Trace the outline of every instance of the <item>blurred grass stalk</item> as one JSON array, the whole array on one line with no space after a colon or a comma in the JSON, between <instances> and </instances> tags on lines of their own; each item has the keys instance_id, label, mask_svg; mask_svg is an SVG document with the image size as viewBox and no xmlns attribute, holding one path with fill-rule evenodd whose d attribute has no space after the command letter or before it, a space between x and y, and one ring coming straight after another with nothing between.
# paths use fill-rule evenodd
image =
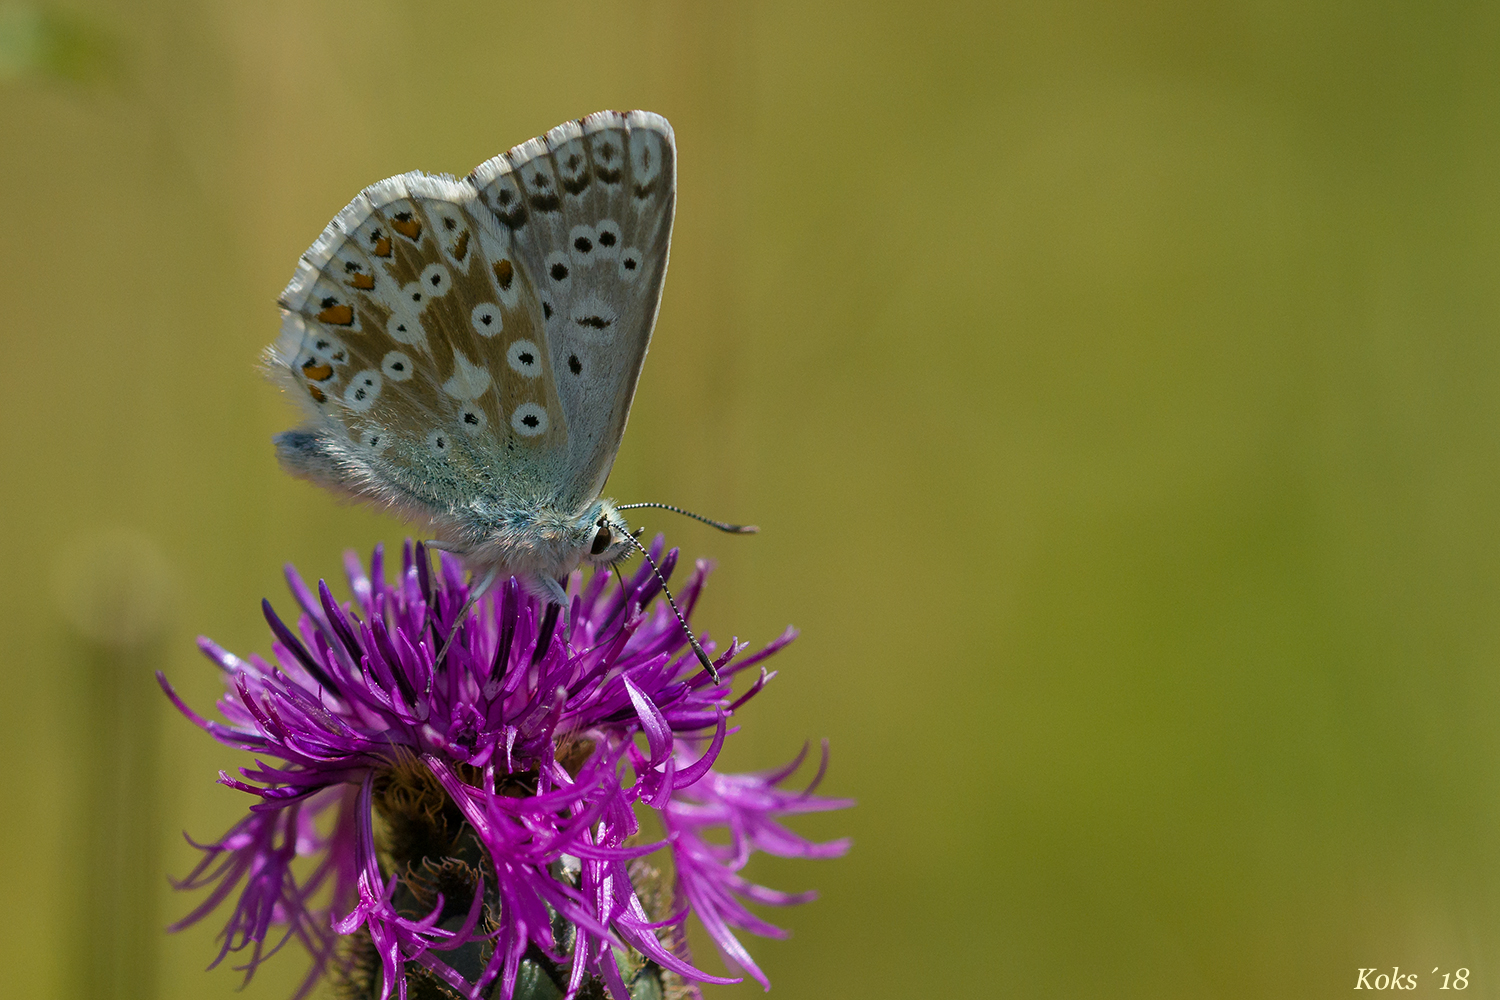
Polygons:
<instances>
[{"instance_id":1,"label":"blurred grass stalk","mask_svg":"<svg viewBox=\"0 0 1500 1000\"><path fill-rule=\"evenodd\" d=\"M65 657L75 684L76 728L58 737L71 746L77 766L71 836L71 903L65 973L68 995L91 1000L135 1000L156 997L159 946L163 932L158 903L162 888L159 769L158 758L162 700L153 677L165 653L169 602L168 566L157 548L145 538L121 534L86 539L68 548L54 568L55 595L67 626Z\"/></svg>"}]
</instances>

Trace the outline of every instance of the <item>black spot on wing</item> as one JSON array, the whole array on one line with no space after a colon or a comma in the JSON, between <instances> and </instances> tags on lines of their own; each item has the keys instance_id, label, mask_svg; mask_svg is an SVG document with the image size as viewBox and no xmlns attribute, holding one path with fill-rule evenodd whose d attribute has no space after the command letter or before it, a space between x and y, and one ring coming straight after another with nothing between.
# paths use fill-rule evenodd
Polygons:
<instances>
[{"instance_id":1,"label":"black spot on wing","mask_svg":"<svg viewBox=\"0 0 1500 1000\"><path fill-rule=\"evenodd\" d=\"M512 230L521 228L527 221L528 213L524 202L515 190L503 187L495 194L495 200L498 206L491 209L499 220Z\"/></svg>"},{"instance_id":2,"label":"black spot on wing","mask_svg":"<svg viewBox=\"0 0 1500 1000\"><path fill-rule=\"evenodd\" d=\"M600 179L606 183L613 184L617 183L621 180L623 161L620 157L621 151L614 143L606 140L595 147L594 154L596 160L595 172Z\"/></svg>"},{"instance_id":3,"label":"black spot on wing","mask_svg":"<svg viewBox=\"0 0 1500 1000\"><path fill-rule=\"evenodd\" d=\"M588 188L591 179L582 155L576 152L570 154L564 163L565 173L562 182L564 190L573 195L578 195Z\"/></svg>"},{"instance_id":4,"label":"black spot on wing","mask_svg":"<svg viewBox=\"0 0 1500 1000\"><path fill-rule=\"evenodd\" d=\"M556 191L552 189L550 180L544 172L536 171L532 178L533 192L530 199L531 206L540 212L552 212L558 210L562 201Z\"/></svg>"}]
</instances>

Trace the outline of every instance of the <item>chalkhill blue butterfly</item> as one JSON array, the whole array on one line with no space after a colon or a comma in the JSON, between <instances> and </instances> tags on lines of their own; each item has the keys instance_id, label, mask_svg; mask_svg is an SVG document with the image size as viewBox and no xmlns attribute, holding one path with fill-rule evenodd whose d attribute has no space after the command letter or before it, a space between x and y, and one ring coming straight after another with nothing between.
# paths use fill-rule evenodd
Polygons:
<instances>
[{"instance_id":1,"label":"chalkhill blue butterfly","mask_svg":"<svg viewBox=\"0 0 1500 1000\"><path fill-rule=\"evenodd\" d=\"M612 565L641 547L621 512L650 504L618 505L601 495L619 446L657 314L668 260L676 191L676 147L669 122L652 112L601 112L563 124L486 162L462 179L413 171L368 186L336 216L301 259L280 300L283 330L266 355L273 377L303 406L306 423L274 439L282 467L325 488L431 525L435 546L458 556L485 588L511 574L559 608L568 605L562 581L581 564ZM698 518L727 531L755 530ZM701 661L714 671L695 638L691 641Z\"/></svg>"}]
</instances>

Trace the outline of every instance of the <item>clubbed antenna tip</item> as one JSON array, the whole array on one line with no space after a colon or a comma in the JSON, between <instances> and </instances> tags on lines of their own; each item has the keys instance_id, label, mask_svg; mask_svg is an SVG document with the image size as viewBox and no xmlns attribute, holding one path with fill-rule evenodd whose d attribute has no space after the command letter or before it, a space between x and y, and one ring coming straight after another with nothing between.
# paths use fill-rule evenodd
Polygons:
<instances>
[{"instance_id":1,"label":"clubbed antenna tip","mask_svg":"<svg viewBox=\"0 0 1500 1000\"><path fill-rule=\"evenodd\" d=\"M649 502L616 506L616 510L624 510L646 508L657 508L680 514L702 522L727 533L740 534L753 534L758 533L759 529L757 525L741 525L718 521L669 504Z\"/></svg>"}]
</instances>

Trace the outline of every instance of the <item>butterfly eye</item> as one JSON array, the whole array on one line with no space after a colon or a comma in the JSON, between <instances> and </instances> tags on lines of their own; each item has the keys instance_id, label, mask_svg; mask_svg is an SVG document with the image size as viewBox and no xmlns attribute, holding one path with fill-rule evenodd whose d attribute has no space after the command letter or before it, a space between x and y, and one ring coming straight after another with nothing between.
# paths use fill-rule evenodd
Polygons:
<instances>
[{"instance_id":1,"label":"butterfly eye","mask_svg":"<svg viewBox=\"0 0 1500 1000\"><path fill-rule=\"evenodd\" d=\"M597 555L602 554L610 545L613 540L613 535L611 529L606 525L601 524L593 540L591 548L591 555Z\"/></svg>"}]
</instances>

